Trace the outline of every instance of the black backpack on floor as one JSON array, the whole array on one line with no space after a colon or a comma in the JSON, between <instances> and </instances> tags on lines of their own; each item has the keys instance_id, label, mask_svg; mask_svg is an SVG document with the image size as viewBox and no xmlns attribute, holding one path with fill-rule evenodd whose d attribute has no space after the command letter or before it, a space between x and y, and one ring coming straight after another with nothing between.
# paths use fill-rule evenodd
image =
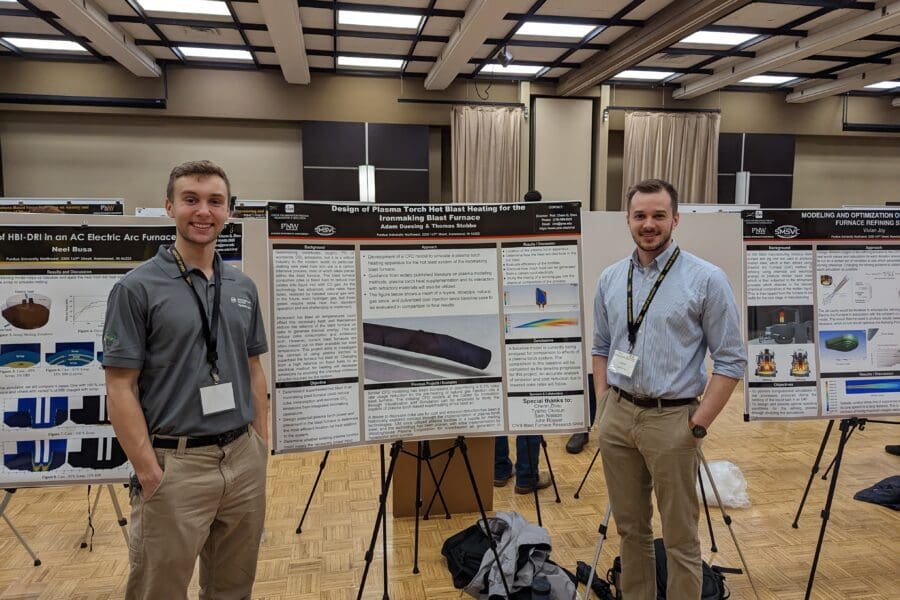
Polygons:
<instances>
[{"instance_id":1,"label":"black backpack on floor","mask_svg":"<svg viewBox=\"0 0 900 600\"><path fill-rule=\"evenodd\" d=\"M742 573L740 569L725 568L717 566L710 567L704 560L702 564L703 574L703 582L701 600L724 600L730 597L730 593L725 585L725 578L723 573ZM666 600L667 573L666 550L662 539L654 539L656 562L657 592L657 600ZM610 584L615 587L617 600L622 598L620 582L621 570L621 557L616 557L609 575Z\"/></svg>"}]
</instances>

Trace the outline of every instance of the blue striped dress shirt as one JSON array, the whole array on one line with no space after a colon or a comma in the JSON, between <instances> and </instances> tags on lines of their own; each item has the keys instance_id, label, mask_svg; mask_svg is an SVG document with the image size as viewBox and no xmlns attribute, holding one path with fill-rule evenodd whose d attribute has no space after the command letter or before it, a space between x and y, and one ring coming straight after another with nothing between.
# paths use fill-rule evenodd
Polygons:
<instances>
[{"instance_id":1,"label":"blue striped dress shirt","mask_svg":"<svg viewBox=\"0 0 900 600\"><path fill-rule=\"evenodd\" d=\"M631 378L607 370L608 383L633 394L670 399L699 396L706 387L707 376L704 360L708 349L713 362L713 373L737 379L743 378L747 359L741 333L738 311L732 290L724 272L718 267L682 250L657 292L638 332L633 353L639 358ZM610 357L616 349L627 353L629 346L627 328L627 289L628 267L633 262L633 308L635 320L658 276L676 247L674 240L669 247L646 267L641 267L636 250L631 257L616 262L602 272L597 285L594 307L594 330L592 355Z\"/></svg>"}]
</instances>

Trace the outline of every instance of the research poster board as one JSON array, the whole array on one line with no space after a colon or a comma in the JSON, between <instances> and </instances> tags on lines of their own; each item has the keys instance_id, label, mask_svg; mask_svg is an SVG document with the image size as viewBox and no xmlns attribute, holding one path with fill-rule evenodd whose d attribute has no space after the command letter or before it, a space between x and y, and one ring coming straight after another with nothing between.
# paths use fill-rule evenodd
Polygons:
<instances>
[{"instance_id":1,"label":"research poster board","mask_svg":"<svg viewBox=\"0 0 900 600\"><path fill-rule=\"evenodd\" d=\"M579 431L587 426L581 294L580 205L575 203L412 205L303 203L269 203L271 335L273 385L273 443L276 453L391 441L468 436Z\"/></svg>"},{"instance_id":2,"label":"research poster board","mask_svg":"<svg viewBox=\"0 0 900 600\"><path fill-rule=\"evenodd\" d=\"M0 198L0 213L33 213L83 215L124 215L124 200L112 198L108 199L49 198L7 198Z\"/></svg>"},{"instance_id":3,"label":"research poster board","mask_svg":"<svg viewBox=\"0 0 900 600\"><path fill-rule=\"evenodd\" d=\"M745 380L746 419L778 419L833 418L900 415L900 209L833 210L753 210L742 213L744 230L745 307L748 347L748 365Z\"/></svg>"},{"instance_id":4,"label":"research poster board","mask_svg":"<svg viewBox=\"0 0 900 600\"><path fill-rule=\"evenodd\" d=\"M108 415L102 363L102 331L109 291L123 274L156 254L160 245L174 242L174 227L170 225L5 224L0 224L0 386L2 466L0 470L0 488L49 484L126 482L130 468L124 452L115 437ZM220 252L233 266L240 267L243 242L242 223L229 224L217 243Z\"/></svg>"}]
</instances>

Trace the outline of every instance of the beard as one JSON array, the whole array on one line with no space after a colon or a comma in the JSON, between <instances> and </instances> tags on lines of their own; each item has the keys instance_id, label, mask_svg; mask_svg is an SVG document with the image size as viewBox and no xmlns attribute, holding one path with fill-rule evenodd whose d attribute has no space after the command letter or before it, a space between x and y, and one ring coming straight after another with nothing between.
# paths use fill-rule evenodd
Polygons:
<instances>
[{"instance_id":1,"label":"beard","mask_svg":"<svg viewBox=\"0 0 900 600\"><path fill-rule=\"evenodd\" d=\"M653 252L665 248L671 239L672 230L666 231L663 230L658 232L658 237L654 239L647 239L640 235L640 232L636 235L632 233L633 240L640 249L649 252Z\"/></svg>"}]
</instances>

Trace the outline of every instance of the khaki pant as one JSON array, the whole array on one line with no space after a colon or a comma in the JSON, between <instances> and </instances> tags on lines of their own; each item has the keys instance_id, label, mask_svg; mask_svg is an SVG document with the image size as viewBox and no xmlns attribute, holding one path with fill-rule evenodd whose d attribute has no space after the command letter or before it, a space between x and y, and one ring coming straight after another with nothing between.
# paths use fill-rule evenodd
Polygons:
<instances>
[{"instance_id":1,"label":"khaki pant","mask_svg":"<svg viewBox=\"0 0 900 600\"><path fill-rule=\"evenodd\" d=\"M700 600L702 587L702 574L700 544L698 533L699 503L695 489L698 476L699 461L696 449L699 441L693 437L688 422L698 403L675 407L641 408L618 396L611 388L601 401L601 416L598 427L602 460L614 519L621 538L622 575L621 584L624 600L656 600L656 570L653 540L651 491L655 492L661 519L667 558L667 598L674 600Z\"/></svg>"},{"instance_id":2,"label":"khaki pant","mask_svg":"<svg viewBox=\"0 0 900 600\"><path fill-rule=\"evenodd\" d=\"M185 598L198 555L200 559L200 599L249 599L255 576L258 552L265 514L265 494L267 447L251 426L249 432L223 448L215 445L186 449L156 449L157 458L164 472L159 489L145 502L140 492L132 493L131 529L129 539L130 571L126 595L129 600L153 600Z\"/></svg>"}]
</instances>

